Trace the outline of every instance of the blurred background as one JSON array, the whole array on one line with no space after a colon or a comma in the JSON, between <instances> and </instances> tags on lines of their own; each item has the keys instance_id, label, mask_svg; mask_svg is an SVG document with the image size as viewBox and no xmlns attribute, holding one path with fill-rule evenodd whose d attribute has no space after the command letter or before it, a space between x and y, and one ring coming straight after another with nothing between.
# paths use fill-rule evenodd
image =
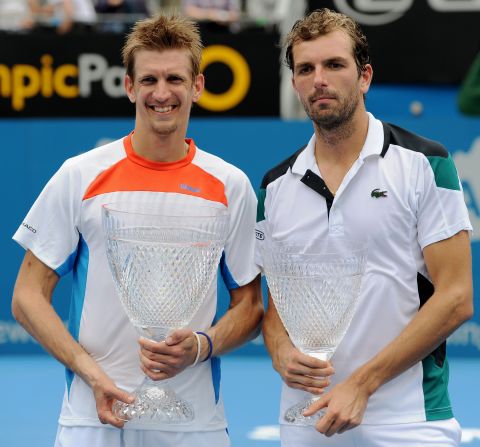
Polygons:
<instances>
[{"instance_id":1,"label":"blurred background","mask_svg":"<svg viewBox=\"0 0 480 447\"><path fill-rule=\"evenodd\" d=\"M202 69L206 77L206 91L193 110L188 134L201 148L218 155L244 170L257 189L265 172L307 142L313 131L290 87L290 74L281 61L279 41L305 11L327 6L351 16L361 24L370 42L374 73L373 86L367 97L367 109L378 117L445 144L457 164L474 229L472 244L476 308L480 302L478 283L480 272L480 37L480 0L343 0L321 1L284 0L188 1L140 0L0 0L0 129L5 167L0 179L5 204L1 219L0 250L2 257L0 279L0 391L7 399L9 410L0 420L0 446L52 445L63 387L63 368L50 358L11 317L10 304L15 279L24 251L10 239L44 185L65 159L127 134L133 129L133 107L125 97L120 50L126 33L137 19L164 11L179 11L199 21L205 47ZM278 445L277 408L280 382L271 368L261 337L226 357L223 380L233 446ZM480 375L480 314L477 310L473 319L461 326L449 340L448 349L452 370L451 389L457 415L464 429L462 444L480 447L480 417L472 405L480 399L477 382ZM67 276L57 288L53 302L64 320L68 319L71 281ZM219 314L228 306L227 295L221 283ZM36 425L30 430L23 430L27 423Z\"/></svg>"}]
</instances>

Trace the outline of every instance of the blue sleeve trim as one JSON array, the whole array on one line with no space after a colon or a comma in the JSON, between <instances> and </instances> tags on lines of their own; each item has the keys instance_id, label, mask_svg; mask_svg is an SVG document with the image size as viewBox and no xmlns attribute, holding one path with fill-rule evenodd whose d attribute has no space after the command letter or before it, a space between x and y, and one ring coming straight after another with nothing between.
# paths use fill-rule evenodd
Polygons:
<instances>
[{"instance_id":1,"label":"blue sleeve trim","mask_svg":"<svg viewBox=\"0 0 480 447\"><path fill-rule=\"evenodd\" d=\"M59 277L61 277L65 275L71 271L73 269L77 255L78 251L78 245L77 247L69 256L63 264L58 267L55 271Z\"/></svg>"},{"instance_id":2,"label":"blue sleeve trim","mask_svg":"<svg viewBox=\"0 0 480 447\"><path fill-rule=\"evenodd\" d=\"M69 318L68 327L69 331L74 339L78 342L79 338L79 331L85 296L89 259L89 248L82 236L80 236L79 244L75 253L79 255L74 257L73 270L72 296L71 297ZM74 373L67 368L66 371L66 376L68 395L70 395L70 390L74 377Z\"/></svg>"},{"instance_id":3,"label":"blue sleeve trim","mask_svg":"<svg viewBox=\"0 0 480 447\"><path fill-rule=\"evenodd\" d=\"M220 394L221 370L221 359L218 357L212 357L211 360L211 365L212 379L215 396L215 403L218 403L219 398Z\"/></svg>"},{"instance_id":4,"label":"blue sleeve trim","mask_svg":"<svg viewBox=\"0 0 480 447\"><path fill-rule=\"evenodd\" d=\"M238 288L239 286L233 278L233 277L227 266L225 256L225 252L223 252L222 255L220 262L220 269L223 280L228 290L230 290Z\"/></svg>"}]
</instances>

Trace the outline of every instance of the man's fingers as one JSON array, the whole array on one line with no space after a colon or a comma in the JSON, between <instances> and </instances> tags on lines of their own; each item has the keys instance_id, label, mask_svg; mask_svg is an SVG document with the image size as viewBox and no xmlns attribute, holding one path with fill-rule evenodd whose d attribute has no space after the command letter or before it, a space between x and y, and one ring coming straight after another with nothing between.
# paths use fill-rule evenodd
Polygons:
<instances>
[{"instance_id":1,"label":"man's fingers","mask_svg":"<svg viewBox=\"0 0 480 447\"><path fill-rule=\"evenodd\" d=\"M111 393L111 397L122 402L129 404L133 403L135 400L135 396L125 391L118 388L116 388L114 392Z\"/></svg>"},{"instance_id":2,"label":"man's fingers","mask_svg":"<svg viewBox=\"0 0 480 447\"><path fill-rule=\"evenodd\" d=\"M327 407L328 403L327 397L323 396L323 397L313 402L303 413L306 417L311 416L317 412L321 409ZM325 416L321 419L323 420L326 416Z\"/></svg>"},{"instance_id":3,"label":"man's fingers","mask_svg":"<svg viewBox=\"0 0 480 447\"><path fill-rule=\"evenodd\" d=\"M299 363L310 369L317 369L321 370L333 368L332 364L328 361L321 360L316 358L309 355L304 354L298 351L295 360Z\"/></svg>"},{"instance_id":4,"label":"man's fingers","mask_svg":"<svg viewBox=\"0 0 480 447\"><path fill-rule=\"evenodd\" d=\"M186 339L191 336L193 336L193 334L191 330L186 328L182 328L174 331L168 335L165 341L165 343L169 346L175 345L180 343Z\"/></svg>"},{"instance_id":5,"label":"man's fingers","mask_svg":"<svg viewBox=\"0 0 480 447\"><path fill-rule=\"evenodd\" d=\"M164 349L165 345L165 341L159 342L155 342L146 338L142 337L138 339L138 342L142 349L148 352L158 353L162 353Z\"/></svg>"},{"instance_id":6,"label":"man's fingers","mask_svg":"<svg viewBox=\"0 0 480 447\"><path fill-rule=\"evenodd\" d=\"M285 374L288 374L292 376L296 375L303 376L308 376L317 378L319 377L323 378L328 377L334 374L334 370L332 366L321 368L309 367L299 362L291 360L286 366L285 369Z\"/></svg>"},{"instance_id":7,"label":"man's fingers","mask_svg":"<svg viewBox=\"0 0 480 447\"><path fill-rule=\"evenodd\" d=\"M109 411L105 410L98 413L98 415L99 419L102 424L109 424L113 426L118 428L122 428L124 426L125 422L122 420L116 417Z\"/></svg>"},{"instance_id":8,"label":"man's fingers","mask_svg":"<svg viewBox=\"0 0 480 447\"><path fill-rule=\"evenodd\" d=\"M300 384L298 383L290 382L285 383L291 388L292 388L308 392L308 393L316 395L320 395L324 393L326 391L322 388L308 387Z\"/></svg>"},{"instance_id":9,"label":"man's fingers","mask_svg":"<svg viewBox=\"0 0 480 447\"><path fill-rule=\"evenodd\" d=\"M297 383L303 386L317 388L325 388L330 385L330 380L325 377L318 377L312 376L308 374L304 374L294 373L290 371L286 371L284 379L288 383Z\"/></svg>"},{"instance_id":10,"label":"man's fingers","mask_svg":"<svg viewBox=\"0 0 480 447\"><path fill-rule=\"evenodd\" d=\"M155 381L164 380L172 376L171 375L171 374L166 371L162 370L153 370L145 368L142 364L141 368L145 375L146 375L150 378Z\"/></svg>"}]
</instances>

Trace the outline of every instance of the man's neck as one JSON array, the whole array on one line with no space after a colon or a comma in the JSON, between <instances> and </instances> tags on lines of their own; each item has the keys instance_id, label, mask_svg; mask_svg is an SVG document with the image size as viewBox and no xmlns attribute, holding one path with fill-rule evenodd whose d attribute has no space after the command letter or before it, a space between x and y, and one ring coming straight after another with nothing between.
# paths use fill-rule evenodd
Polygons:
<instances>
[{"instance_id":1,"label":"man's neck","mask_svg":"<svg viewBox=\"0 0 480 447\"><path fill-rule=\"evenodd\" d=\"M151 161L160 162L174 162L183 159L187 154L188 150L188 146L185 142L185 137L176 132L168 135L153 135L150 133L146 134L139 129L135 129L131 139L133 150L141 157Z\"/></svg>"},{"instance_id":2,"label":"man's neck","mask_svg":"<svg viewBox=\"0 0 480 447\"><path fill-rule=\"evenodd\" d=\"M317 165L324 181L331 192L335 195L339 188L346 174L358 158L365 142L368 130L368 115L364 109L361 114L357 112L345 126L329 131L315 126L316 141L315 146L315 157Z\"/></svg>"},{"instance_id":3,"label":"man's neck","mask_svg":"<svg viewBox=\"0 0 480 447\"><path fill-rule=\"evenodd\" d=\"M315 157L319 166L324 163L331 164L340 164L351 165L357 158L365 142L368 130L368 115L364 109L360 109L351 117L353 118L343 125L332 130L322 129L314 125L316 138L315 149Z\"/></svg>"}]
</instances>

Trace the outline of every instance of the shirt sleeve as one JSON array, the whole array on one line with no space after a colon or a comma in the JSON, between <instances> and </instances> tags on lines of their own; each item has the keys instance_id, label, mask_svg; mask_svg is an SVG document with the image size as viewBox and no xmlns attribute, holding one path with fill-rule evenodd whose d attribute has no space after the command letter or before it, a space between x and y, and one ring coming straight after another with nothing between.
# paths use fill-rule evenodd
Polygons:
<instances>
[{"instance_id":1,"label":"shirt sleeve","mask_svg":"<svg viewBox=\"0 0 480 447\"><path fill-rule=\"evenodd\" d=\"M462 187L452 157L448 156L431 156L423 157L417 173L417 179L415 192L417 204L417 224L418 242L422 249L428 245L449 238L463 230L472 231L467 208L464 200Z\"/></svg>"},{"instance_id":2,"label":"shirt sleeve","mask_svg":"<svg viewBox=\"0 0 480 447\"><path fill-rule=\"evenodd\" d=\"M230 230L220 264L221 271L224 282L229 290L234 289L249 283L259 274L259 270L254 261L254 257L255 239L254 235L256 208L256 198L250 182L244 173L240 171L235 171L234 174L227 184L226 192L230 214Z\"/></svg>"},{"instance_id":3,"label":"shirt sleeve","mask_svg":"<svg viewBox=\"0 0 480 447\"><path fill-rule=\"evenodd\" d=\"M255 256L254 258L257 265L261 268L263 267L262 257L261 252L262 248L265 238L266 216L265 204L266 198L266 189L262 186L259 190L257 196L257 211L255 233L256 242L255 247Z\"/></svg>"},{"instance_id":4,"label":"shirt sleeve","mask_svg":"<svg viewBox=\"0 0 480 447\"><path fill-rule=\"evenodd\" d=\"M78 195L75 190L74 181L74 172L67 160L48 182L12 238L24 248L29 250L46 265L54 270L61 276L67 273L72 269L79 240L78 222L81 200L77 200Z\"/></svg>"}]
</instances>

